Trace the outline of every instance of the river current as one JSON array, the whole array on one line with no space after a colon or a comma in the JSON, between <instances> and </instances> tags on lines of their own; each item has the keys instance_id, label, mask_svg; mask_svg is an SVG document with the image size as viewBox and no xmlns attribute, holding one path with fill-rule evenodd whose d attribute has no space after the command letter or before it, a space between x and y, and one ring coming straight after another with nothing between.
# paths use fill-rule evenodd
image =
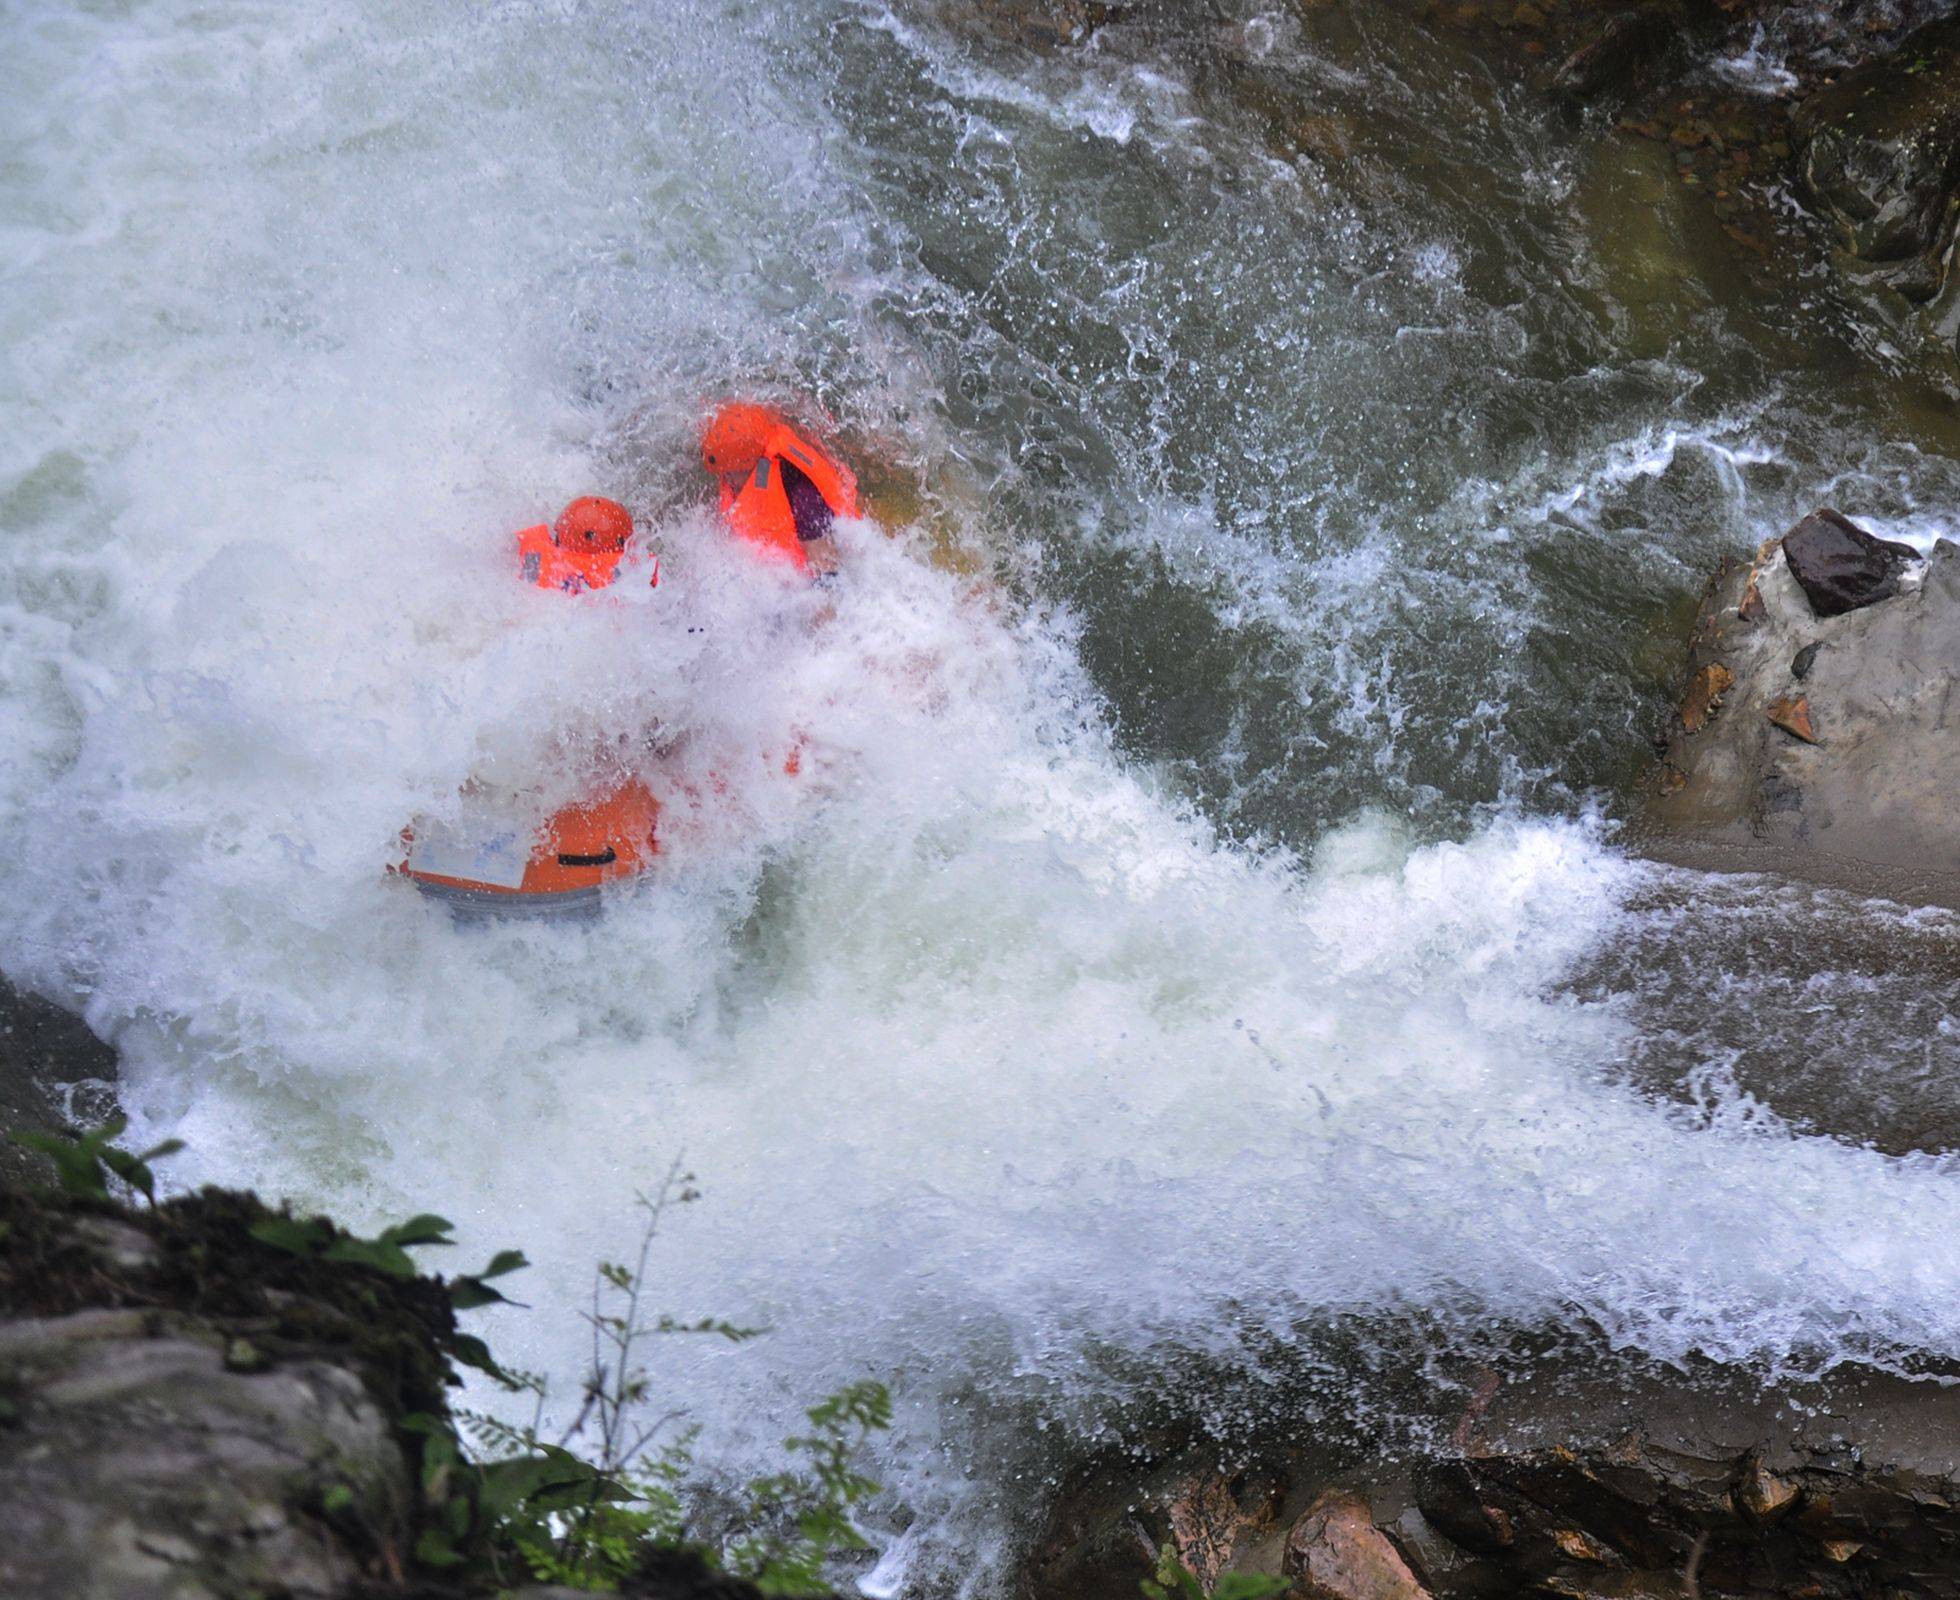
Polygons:
<instances>
[{"instance_id":1,"label":"river current","mask_svg":"<svg viewBox=\"0 0 1960 1600\"><path fill-rule=\"evenodd\" d=\"M1639 862L1617 840L1702 577L1823 500L1922 541L1960 517L1950 413L1812 283L1774 292L1738 279L1661 169L1551 117L1385 7L1178 7L1053 51L921 6L102 2L0 10L0 969L82 1012L122 1053L121 1100L144 1136L185 1138L169 1181L242 1183L364 1224L429 1209L457 1220L466 1260L517 1245L536 1263L483 1330L506 1358L576 1388L591 1267L632 1240L634 1196L682 1155L705 1196L672 1218L655 1257L663 1306L771 1328L752 1344L662 1350L662 1387L698 1423L708 1471L759 1469L805 1405L851 1377L889 1380L899 1420L875 1446L874 1593L985 1591L1054 1466L1199 1371L1188 1405L1243 1410L1311 1368L1351 1414L1394 1408L1342 1354L1363 1325L1442 1355L1506 1326L1774 1374L1960 1359L1960 1033L1954 915ZM461 927L384 872L408 817L452 809L466 777L577 791L582 753L653 727L665 745L672 842L661 868L588 925ZM818 596L758 573L721 544L694 449L700 418L729 393L781 399L824 419L893 528L845 527L847 583ZM588 491L628 501L662 577L575 605L515 582L510 533Z\"/></svg>"}]
</instances>

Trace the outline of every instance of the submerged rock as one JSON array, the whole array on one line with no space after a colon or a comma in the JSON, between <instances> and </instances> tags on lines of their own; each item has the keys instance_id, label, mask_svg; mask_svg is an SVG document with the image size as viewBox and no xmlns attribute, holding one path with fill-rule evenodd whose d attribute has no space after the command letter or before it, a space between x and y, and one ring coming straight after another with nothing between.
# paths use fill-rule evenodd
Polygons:
<instances>
[{"instance_id":1,"label":"submerged rock","mask_svg":"<svg viewBox=\"0 0 1960 1600\"><path fill-rule=\"evenodd\" d=\"M1960 546L1942 541L1924 563L1909 547L1874 538L1834 511L1819 511L1744 564L1732 564L1712 584L1695 624L1683 696L1665 738L1662 759L1650 778L1635 841L1651 853L1693 865L1777 871L1914 903L1960 905L1960 694Z\"/></svg>"},{"instance_id":2,"label":"submerged rock","mask_svg":"<svg viewBox=\"0 0 1960 1600\"><path fill-rule=\"evenodd\" d=\"M1108 23L1122 19L1134 6L1124 0L963 0L944 9L953 24L1035 48L1051 48L1083 44Z\"/></svg>"},{"instance_id":3,"label":"submerged rock","mask_svg":"<svg viewBox=\"0 0 1960 1600\"><path fill-rule=\"evenodd\" d=\"M1683 27L1683 18L1675 8L1665 5L1650 5L1619 12L1607 17L1585 41L1570 52L1556 69L1549 84L1554 98L1574 107L1606 95L1627 92L1646 69L1665 55Z\"/></svg>"}]
</instances>

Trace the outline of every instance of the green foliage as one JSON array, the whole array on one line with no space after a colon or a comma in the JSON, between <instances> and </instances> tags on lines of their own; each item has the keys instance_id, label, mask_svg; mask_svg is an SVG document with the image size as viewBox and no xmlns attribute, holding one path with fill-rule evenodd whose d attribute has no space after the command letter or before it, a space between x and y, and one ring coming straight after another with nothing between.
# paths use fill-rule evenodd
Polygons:
<instances>
[{"instance_id":1,"label":"green foliage","mask_svg":"<svg viewBox=\"0 0 1960 1600\"><path fill-rule=\"evenodd\" d=\"M592 1336L591 1361L572 1421L552 1438L543 1433L549 1392L540 1375L503 1369L481 1339L443 1323L430 1329L441 1356L485 1372L511 1392L534 1395L533 1417L521 1426L468 1410L455 1413L471 1440L467 1446L449 1415L417 1410L397 1425L418 1446L420 1510L412 1558L424 1568L502 1584L522 1578L589 1591L615 1591L635 1573L650 1551L689 1543L682 1494L696 1436L676 1408L661 1408L645 1358L651 1340L670 1335L703 1335L741 1343L766 1331L713 1317L687 1319L647 1311L651 1252L668 1207L698 1199L693 1180L675 1163L654 1195L637 1197L644 1223L633 1263L600 1263L586 1320ZM826 1594L822 1569L836 1553L865 1547L852 1511L879 1486L852 1468L852 1457L870 1433L890 1426L892 1402L882 1384L860 1381L808 1410L809 1432L784 1441L793 1466L751 1483L737 1521L746 1530L724 1553L726 1566L772 1596ZM453 1224L426 1212L362 1238L325 1219L266 1212L247 1196L250 1220L241 1230L259 1244L303 1260L368 1271L410 1287L422 1276L410 1251L453 1246ZM119 1185L157 1207L152 1163L183 1148L171 1139L137 1155L114 1145L128 1124L121 1117L75 1138L18 1132L12 1139L51 1158L62 1192L89 1201L115 1201ZM521 1251L503 1249L479 1272L436 1281L455 1313L511 1302L492 1281L529 1265ZM320 1500L326 1516L351 1515L356 1502L351 1488L335 1484ZM1267 1591L1221 1590L1217 1600L1255 1600ZM239 1339L240 1362L258 1352Z\"/></svg>"},{"instance_id":2,"label":"green foliage","mask_svg":"<svg viewBox=\"0 0 1960 1600\"><path fill-rule=\"evenodd\" d=\"M304 1258L367 1268L392 1278L409 1281L420 1273L407 1251L414 1248L454 1245L453 1224L439 1216L424 1213L392 1226L370 1239L348 1233L322 1217L301 1219L283 1215L266 1216L250 1228L252 1237L265 1244ZM521 1251L506 1250L498 1252L481 1272L448 1280L446 1286L453 1309L459 1312L495 1303L512 1303L487 1281L529 1265ZM452 1329L442 1340L444 1354L505 1384L511 1382L481 1339Z\"/></svg>"},{"instance_id":3,"label":"green foliage","mask_svg":"<svg viewBox=\"0 0 1960 1600\"><path fill-rule=\"evenodd\" d=\"M680 1427L680 1410L660 1407L645 1357L649 1340L668 1335L705 1335L743 1343L764 1331L712 1317L682 1319L646 1310L652 1250L669 1207L698 1199L693 1179L674 1164L653 1196L638 1196L644 1223L633 1263L603 1262L596 1268L591 1307L583 1315L591 1334L591 1357L577 1412L554 1440L543 1435L548 1388L537 1374L505 1373L508 1386L536 1397L530 1422L520 1427L481 1413L462 1414L480 1455L476 1504L496 1543L512 1548L535 1580L583 1590L614 1590L636 1570L649 1549L685 1543L686 1521L681 1492L697 1430ZM810 1434L785 1442L802 1466L751 1484L741 1521L755 1530L728 1550L727 1565L772 1595L825 1593L821 1568L838 1551L863 1547L850 1510L878 1486L850 1468L851 1455L869 1432L890 1425L890 1399L882 1385L860 1382L809 1410ZM457 1545L453 1538L428 1548L439 1557Z\"/></svg>"},{"instance_id":4,"label":"green foliage","mask_svg":"<svg viewBox=\"0 0 1960 1600\"><path fill-rule=\"evenodd\" d=\"M807 1412L812 1433L785 1441L786 1450L807 1458L807 1468L756 1480L749 1489L749 1516L765 1524L763 1531L735 1544L727 1554L731 1569L750 1578L768 1595L805 1596L828 1592L821 1573L829 1558L839 1551L866 1548L851 1516L852 1508L878 1488L876 1483L851 1469L851 1458L870 1433L891 1426L891 1401L884 1384L863 1380L841 1390Z\"/></svg>"},{"instance_id":5,"label":"green foliage","mask_svg":"<svg viewBox=\"0 0 1960 1600\"><path fill-rule=\"evenodd\" d=\"M154 1177L149 1164L184 1148L181 1140L169 1139L137 1155L119 1148L113 1142L127 1129L127 1119L120 1114L98 1128L72 1137L26 1132L10 1132L11 1141L49 1157L55 1165L59 1187L64 1193L81 1198L105 1201L112 1199L111 1179L116 1180L142 1195L153 1208L155 1204Z\"/></svg>"},{"instance_id":6,"label":"green foliage","mask_svg":"<svg viewBox=\"0 0 1960 1600\"><path fill-rule=\"evenodd\" d=\"M408 1279L418 1276L418 1268L406 1252L411 1247L452 1245L452 1223L431 1214L422 1214L385 1229L371 1240L343 1232L323 1217L300 1219L287 1216L269 1217L252 1228L253 1238L294 1254L344 1264L366 1266L393 1278Z\"/></svg>"},{"instance_id":7,"label":"green foliage","mask_svg":"<svg viewBox=\"0 0 1960 1600\"><path fill-rule=\"evenodd\" d=\"M1213 1587L1207 1590L1198 1576L1178 1559L1174 1547L1167 1542L1161 1547L1154 1580L1144 1580L1140 1587L1149 1600L1267 1600L1285 1594L1292 1586L1288 1580L1268 1575L1232 1572L1221 1574Z\"/></svg>"}]
</instances>

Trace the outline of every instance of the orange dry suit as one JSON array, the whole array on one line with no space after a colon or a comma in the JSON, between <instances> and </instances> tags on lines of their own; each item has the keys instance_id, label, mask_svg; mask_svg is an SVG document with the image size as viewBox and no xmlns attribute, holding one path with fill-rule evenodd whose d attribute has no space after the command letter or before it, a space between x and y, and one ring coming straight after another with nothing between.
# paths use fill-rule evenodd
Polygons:
<instances>
[{"instance_id":1,"label":"orange dry suit","mask_svg":"<svg viewBox=\"0 0 1960 1600\"><path fill-rule=\"evenodd\" d=\"M729 407L710 429L710 441L730 416L742 412L755 455L742 484L733 489L724 477L720 506L734 533L773 557L809 567L805 545L828 534L835 518L860 516L855 475L773 413L758 407Z\"/></svg>"}]
</instances>

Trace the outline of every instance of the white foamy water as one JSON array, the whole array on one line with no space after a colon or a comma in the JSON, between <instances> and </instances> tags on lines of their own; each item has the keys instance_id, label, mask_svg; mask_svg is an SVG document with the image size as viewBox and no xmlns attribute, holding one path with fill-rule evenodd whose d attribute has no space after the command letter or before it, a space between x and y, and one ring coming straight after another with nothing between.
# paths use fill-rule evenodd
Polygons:
<instances>
[{"instance_id":1,"label":"white foamy water","mask_svg":"<svg viewBox=\"0 0 1960 1600\"><path fill-rule=\"evenodd\" d=\"M960 531L1021 574L1018 590L959 579L927 562L924 538L848 528L849 583L818 597L743 564L688 494L694 421L730 387L812 388L922 456L941 448L930 342L887 302L933 312L850 181L843 134L765 17L681 4L617 17L578 6L477 10L338 5L11 12L3 74L0 578L0 965L74 1005L123 1050L125 1102L145 1132L186 1138L173 1180L248 1183L361 1223L431 1208L459 1221L463 1267L501 1245L529 1251L528 1311L487 1319L500 1353L575 1382L589 1269L632 1234L632 1197L683 1151L708 1196L674 1221L658 1259L666 1305L774 1328L743 1349L676 1348L668 1380L722 1471L759 1466L805 1404L853 1376L890 1379L901 1423L877 1448L890 1582L922 1585L1000 1538L1023 1501L968 1466L1017 1453L987 1431L1047 1418L1090 1433L1127 1398L1126 1364L1217 1359L1354 1314L1594 1328L1629 1350L1807 1369L1851 1356L1960 1355L1960 1174L1937 1156L1888 1157L1723 1107L1673 1110L1609 1074L1641 1023L1629 1008L1563 996L1560 977L1621 932L1653 873L1617 855L1596 818L1487 817L1440 843L1329 788L1312 809L1349 818L1302 861L1229 843L1166 775L1119 745L1080 642L1089 619L1008 558L1026 531L969 506ZM383 871L411 814L450 809L470 775L567 794L601 760L639 767L670 797L670 855L593 925L461 928ZM1224 628L1281 630L1331 591L1374 627L1392 625L1394 561L1379 538L1307 562L1255 522L1216 530L1194 511L1107 545L1199 571ZM574 603L517 584L509 533L584 491L622 493L647 519L664 578ZM1573 468L1519 486L1528 531L1664 477L1684 439L1641 423ZM1391 766L1403 712L1370 635L1300 636L1357 737ZM1724 494L1766 455L1713 433L1680 453L1715 458ZM988 104L1031 92L991 72L945 72ZM1061 136L1132 132L1062 107Z\"/></svg>"}]
</instances>

